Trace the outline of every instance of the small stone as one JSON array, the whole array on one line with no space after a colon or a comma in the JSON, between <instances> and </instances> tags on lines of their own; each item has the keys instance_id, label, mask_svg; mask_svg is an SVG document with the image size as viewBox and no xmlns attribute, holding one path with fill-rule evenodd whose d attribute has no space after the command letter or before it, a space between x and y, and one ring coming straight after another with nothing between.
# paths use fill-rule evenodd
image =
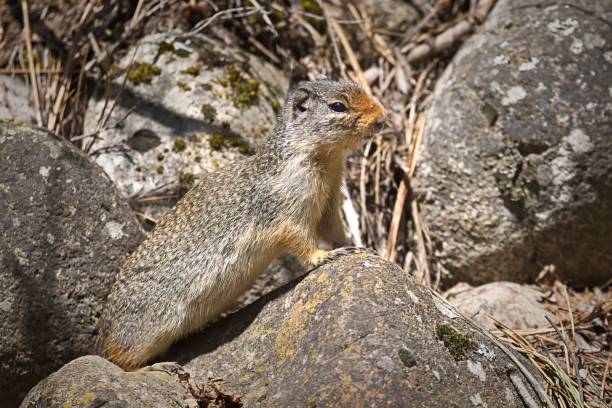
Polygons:
<instances>
[{"instance_id":1,"label":"small stone","mask_svg":"<svg viewBox=\"0 0 612 408\"><path fill-rule=\"evenodd\" d=\"M398 350L398 352L399 358L406 367L412 367L416 365L416 357L412 351L408 349L402 348Z\"/></svg>"}]
</instances>

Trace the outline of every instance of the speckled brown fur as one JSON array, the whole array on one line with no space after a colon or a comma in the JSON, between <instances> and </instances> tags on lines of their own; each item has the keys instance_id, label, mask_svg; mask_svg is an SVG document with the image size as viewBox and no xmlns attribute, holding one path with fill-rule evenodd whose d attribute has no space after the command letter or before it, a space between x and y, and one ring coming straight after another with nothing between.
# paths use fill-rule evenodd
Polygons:
<instances>
[{"instance_id":1,"label":"speckled brown fur","mask_svg":"<svg viewBox=\"0 0 612 408\"><path fill-rule=\"evenodd\" d=\"M285 253L293 253L314 264L328 256L330 252L319 249L318 240L345 245L349 243L343 230L340 212L340 189L346 155L369 138L384 120L384 111L381 105L356 85L325 80L301 82L289 93L274 130L262 150L254 156L232 166L207 175L171 210L165 215L148 238L130 257L119 274L99 324L98 352L122 367L131 369L141 366L162 353L177 339L199 329L228 309L243 292L248 289L273 259ZM334 111L330 106L337 101L345 105L347 112Z\"/></svg>"}]
</instances>

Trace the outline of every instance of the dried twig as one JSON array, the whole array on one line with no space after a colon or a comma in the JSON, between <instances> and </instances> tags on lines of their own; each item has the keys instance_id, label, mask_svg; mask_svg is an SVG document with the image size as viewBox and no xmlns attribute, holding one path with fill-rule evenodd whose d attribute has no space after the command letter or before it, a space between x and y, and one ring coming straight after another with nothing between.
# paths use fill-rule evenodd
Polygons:
<instances>
[{"instance_id":1,"label":"dried twig","mask_svg":"<svg viewBox=\"0 0 612 408\"><path fill-rule=\"evenodd\" d=\"M407 58L410 63L415 63L433 55L435 55L447 50L455 45L471 32L473 27L469 22L464 20L435 37L433 40L419 45L410 51Z\"/></svg>"},{"instance_id":2,"label":"dried twig","mask_svg":"<svg viewBox=\"0 0 612 408\"><path fill-rule=\"evenodd\" d=\"M35 70L35 62L33 56L31 34L29 17L28 0L21 0L22 11L24 26L24 37L25 37L28 56L32 92L34 99L35 109L38 126L43 126L42 108L41 107L38 83L37 76Z\"/></svg>"}]
</instances>

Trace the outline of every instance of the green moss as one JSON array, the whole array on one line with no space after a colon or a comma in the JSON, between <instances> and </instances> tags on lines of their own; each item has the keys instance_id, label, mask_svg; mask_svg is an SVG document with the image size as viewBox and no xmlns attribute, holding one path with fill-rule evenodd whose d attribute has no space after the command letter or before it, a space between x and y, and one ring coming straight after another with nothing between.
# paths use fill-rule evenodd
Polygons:
<instances>
[{"instance_id":1,"label":"green moss","mask_svg":"<svg viewBox=\"0 0 612 408\"><path fill-rule=\"evenodd\" d=\"M276 99L272 99L271 101L270 99L270 104L275 113L278 113L280 109L280 104Z\"/></svg>"},{"instance_id":2,"label":"green moss","mask_svg":"<svg viewBox=\"0 0 612 408\"><path fill-rule=\"evenodd\" d=\"M252 153L252 151L248 144L239 137L234 135L226 135L217 133L208 135L208 140L210 147L214 150L220 150L224 148L231 147L237 148L240 153L244 154L248 154Z\"/></svg>"},{"instance_id":3,"label":"green moss","mask_svg":"<svg viewBox=\"0 0 612 408\"><path fill-rule=\"evenodd\" d=\"M182 72L192 76L196 76L198 75L200 71L198 67L194 66L191 66L182 71Z\"/></svg>"},{"instance_id":4,"label":"green moss","mask_svg":"<svg viewBox=\"0 0 612 408\"><path fill-rule=\"evenodd\" d=\"M495 374L501 379L502 379L506 378L507 374L508 374L505 368L501 367L495 367L494 370Z\"/></svg>"},{"instance_id":5,"label":"green moss","mask_svg":"<svg viewBox=\"0 0 612 408\"><path fill-rule=\"evenodd\" d=\"M403 364L407 367L412 367L416 365L416 357L412 351L404 348L402 348L398 350L398 355Z\"/></svg>"},{"instance_id":6,"label":"green moss","mask_svg":"<svg viewBox=\"0 0 612 408\"><path fill-rule=\"evenodd\" d=\"M323 11L318 2L310 0L303 0L302 4L304 11L308 13L320 16L323 16ZM326 29L326 24L324 19L314 18L306 15L306 19L319 33L324 33Z\"/></svg>"},{"instance_id":7,"label":"green moss","mask_svg":"<svg viewBox=\"0 0 612 408\"><path fill-rule=\"evenodd\" d=\"M186 92L191 91L191 87L187 84L184 82L180 81L176 81L177 86L182 90Z\"/></svg>"},{"instance_id":8,"label":"green moss","mask_svg":"<svg viewBox=\"0 0 612 408\"><path fill-rule=\"evenodd\" d=\"M159 43L159 47L158 51L161 55L162 54L169 52L174 52L174 47L172 43L166 41L162 41Z\"/></svg>"},{"instance_id":9,"label":"green moss","mask_svg":"<svg viewBox=\"0 0 612 408\"><path fill-rule=\"evenodd\" d=\"M211 91L212 89L212 85L206 83L204 84L198 84L199 87L204 91Z\"/></svg>"},{"instance_id":10,"label":"green moss","mask_svg":"<svg viewBox=\"0 0 612 408\"><path fill-rule=\"evenodd\" d=\"M165 157L163 153L159 152L161 153L158 153L156 157L158 161L163 161Z\"/></svg>"},{"instance_id":11,"label":"green moss","mask_svg":"<svg viewBox=\"0 0 612 408\"><path fill-rule=\"evenodd\" d=\"M182 173L182 171L179 175L178 180L179 184L179 188L184 190L188 190L193 187L195 183L198 178L198 176L192 173Z\"/></svg>"},{"instance_id":12,"label":"green moss","mask_svg":"<svg viewBox=\"0 0 612 408\"><path fill-rule=\"evenodd\" d=\"M231 91L230 97L234 106L238 108L243 108L251 106L256 101L259 96L259 91L260 81L254 78L249 79L244 76L242 70L233 65L229 65L226 69L227 79L218 79L217 82L224 87L229 87Z\"/></svg>"},{"instance_id":13,"label":"green moss","mask_svg":"<svg viewBox=\"0 0 612 408\"><path fill-rule=\"evenodd\" d=\"M176 152L180 152L185 150L187 146L187 145L184 139L180 138L177 138L174 142L172 147L172 151Z\"/></svg>"},{"instance_id":14,"label":"green moss","mask_svg":"<svg viewBox=\"0 0 612 408\"><path fill-rule=\"evenodd\" d=\"M311 13L320 15L323 13L321 8L317 2L315 1L308 0L304 0L302 3L304 10L305 11Z\"/></svg>"},{"instance_id":15,"label":"green moss","mask_svg":"<svg viewBox=\"0 0 612 408\"><path fill-rule=\"evenodd\" d=\"M223 135L219 134L212 134L208 136L208 140L210 147L214 150L220 150L225 146L224 139L225 139Z\"/></svg>"},{"instance_id":16,"label":"green moss","mask_svg":"<svg viewBox=\"0 0 612 408\"><path fill-rule=\"evenodd\" d=\"M41 68L41 55L40 50L36 49L34 49L32 53L32 58L34 67L37 68ZM29 57L28 57L25 62L26 68L30 69L30 61ZM24 55L28 55L26 52Z\"/></svg>"},{"instance_id":17,"label":"green moss","mask_svg":"<svg viewBox=\"0 0 612 408\"><path fill-rule=\"evenodd\" d=\"M182 58L186 58L190 56L191 54L191 52L187 50L183 49L175 49L174 52L175 55Z\"/></svg>"},{"instance_id":18,"label":"green moss","mask_svg":"<svg viewBox=\"0 0 612 408\"><path fill-rule=\"evenodd\" d=\"M464 334L447 324L437 324L435 330L436 336L443 341L446 347L455 360L459 361L465 359L469 354L478 348L478 344L473 339L472 334Z\"/></svg>"},{"instance_id":19,"label":"green moss","mask_svg":"<svg viewBox=\"0 0 612 408\"><path fill-rule=\"evenodd\" d=\"M132 66L130 70L127 75L128 80L136 85L143 83L150 84L153 77L161 74L161 69L155 65L142 62L135 62Z\"/></svg>"},{"instance_id":20,"label":"green moss","mask_svg":"<svg viewBox=\"0 0 612 408\"><path fill-rule=\"evenodd\" d=\"M142 167L140 166L136 166L135 169L135 171L140 172L142 171Z\"/></svg>"},{"instance_id":21,"label":"green moss","mask_svg":"<svg viewBox=\"0 0 612 408\"><path fill-rule=\"evenodd\" d=\"M164 170L162 165L158 165L155 169L156 173L160 175L164 173Z\"/></svg>"},{"instance_id":22,"label":"green moss","mask_svg":"<svg viewBox=\"0 0 612 408\"><path fill-rule=\"evenodd\" d=\"M216 111L214 107L212 105L208 104L203 104L201 107L201 112L204 117L206 121L210 122L214 122L214 121L216 117Z\"/></svg>"},{"instance_id":23,"label":"green moss","mask_svg":"<svg viewBox=\"0 0 612 408\"><path fill-rule=\"evenodd\" d=\"M248 20L248 24L251 25L255 25L259 23L260 21L260 17L259 13L252 15Z\"/></svg>"},{"instance_id":24,"label":"green moss","mask_svg":"<svg viewBox=\"0 0 612 408\"><path fill-rule=\"evenodd\" d=\"M194 158L194 161L197 163L201 162L202 157L200 155L196 155Z\"/></svg>"}]
</instances>

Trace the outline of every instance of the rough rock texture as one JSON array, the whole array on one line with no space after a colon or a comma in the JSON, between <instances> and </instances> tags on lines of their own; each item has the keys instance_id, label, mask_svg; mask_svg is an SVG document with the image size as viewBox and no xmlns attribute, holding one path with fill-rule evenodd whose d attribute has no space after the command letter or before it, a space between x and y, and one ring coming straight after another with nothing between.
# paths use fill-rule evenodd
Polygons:
<instances>
[{"instance_id":1,"label":"rough rock texture","mask_svg":"<svg viewBox=\"0 0 612 408\"><path fill-rule=\"evenodd\" d=\"M458 284L449 290L448 301L464 314L477 322L483 327L489 329L495 329L494 321L489 317L489 314L512 329L522 329L549 326L545 315L554 318L540 301L546 296L537 286L519 284L512 282L495 282L476 287L463 283Z\"/></svg>"},{"instance_id":2,"label":"rough rock texture","mask_svg":"<svg viewBox=\"0 0 612 408\"><path fill-rule=\"evenodd\" d=\"M612 273L612 159L612 27L603 17L612 15L612 1L583 1L581 5L552 1L539 6L528 0L512 1L500 0L479 32L465 44L436 86L424 133L424 146L420 158L417 189L422 193L422 214L433 242L438 265L448 281L466 280L477 283L504 280L525 282L532 280L543 266L553 264L561 276L583 285L608 280Z\"/></svg>"},{"instance_id":3,"label":"rough rock texture","mask_svg":"<svg viewBox=\"0 0 612 408\"><path fill-rule=\"evenodd\" d=\"M131 51L119 64L124 68L130 66L125 88L106 124L107 129L101 132L92 147L92 155L115 183L123 194L130 197L174 189L179 185L188 188L201 173L212 170L250 151L264 140L274 124L276 111L286 89L286 82L279 71L255 57L200 36L183 39L176 34L154 34L144 38L137 49ZM114 80L109 104L102 95L91 103L85 119L85 133L93 133L104 110L108 116L111 104L126 77L122 75ZM158 202L148 202L143 210L157 218L166 208L154 210ZM121 120L133 109L126 119Z\"/></svg>"},{"instance_id":4,"label":"rough rock texture","mask_svg":"<svg viewBox=\"0 0 612 408\"><path fill-rule=\"evenodd\" d=\"M345 257L316 269L300 281L276 290L250 306L176 345L161 359L178 361L196 378L222 378L219 384L224 390L240 397L245 406L277 407L282 406L323 406L346 407L375 406L426 406L431 407L466 406L524 406L508 377L509 358L478 329L474 329L458 316L455 311L411 279L398 267L375 256L360 254ZM518 380L529 388L524 377L510 370Z\"/></svg>"},{"instance_id":5,"label":"rough rock texture","mask_svg":"<svg viewBox=\"0 0 612 408\"><path fill-rule=\"evenodd\" d=\"M141 228L100 168L70 144L42 129L0 120L0 391L0 407L13 407L36 382L74 357L87 353L92 344L95 324L115 276L127 253L133 250L143 237Z\"/></svg>"},{"instance_id":6,"label":"rough rock texture","mask_svg":"<svg viewBox=\"0 0 612 408\"><path fill-rule=\"evenodd\" d=\"M28 84L18 78L7 75L0 75L0 119L16 119L28 122L35 122L36 118L31 99L31 92Z\"/></svg>"},{"instance_id":7,"label":"rough rock texture","mask_svg":"<svg viewBox=\"0 0 612 408\"><path fill-rule=\"evenodd\" d=\"M72 361L50 376L42 381L33 388L21 404L21 408L72 407L120 407L129 408L152 407L174 407L178 408L199 406L183 386L176 382L172 375L159 371L131 372L124 372L121 368L98 356L85 356Z\"/></svg>"}]
</instances>

